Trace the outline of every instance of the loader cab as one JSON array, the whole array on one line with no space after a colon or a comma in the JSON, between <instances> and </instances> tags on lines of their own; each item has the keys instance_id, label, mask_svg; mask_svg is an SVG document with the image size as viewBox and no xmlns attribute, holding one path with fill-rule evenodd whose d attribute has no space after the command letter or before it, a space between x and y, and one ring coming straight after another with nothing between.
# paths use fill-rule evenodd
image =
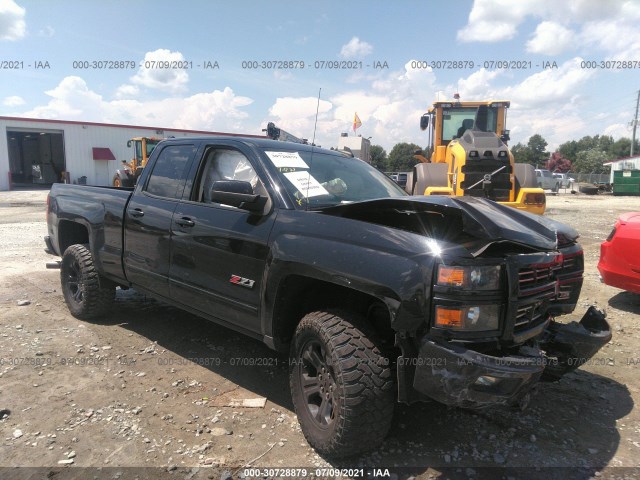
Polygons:
<instances>
[{"instance_id":1,"label":"loader cab","mask_svg":"<svg viewBox=\"0 0 640 480\"><path fill-rule=\"evenodd\" d=\"M454 140L461 138L465 131L472 129L496 134L504 142L509 141L509 131L505 130L506 122L506 110L511 102L505 101L498 102L490 101L488 102L435 102L428 112L421 117L420 128L428 131L429 143L433 148L432 162L436 163L445 161L446 151L447 146Z\"/></svg>"},{"instance_id":2,"label":"loader cab","mask_svg":"<svg viewBox=\"0 0 640 480\"><path fill-rule=\"evenodd\" d=\"M142 137L136 137L128 141L126 145L130 148L133 148L133 163L136 169L143 168L146 164L151 154L161 139Z\"/></svg>"}]
</instances>

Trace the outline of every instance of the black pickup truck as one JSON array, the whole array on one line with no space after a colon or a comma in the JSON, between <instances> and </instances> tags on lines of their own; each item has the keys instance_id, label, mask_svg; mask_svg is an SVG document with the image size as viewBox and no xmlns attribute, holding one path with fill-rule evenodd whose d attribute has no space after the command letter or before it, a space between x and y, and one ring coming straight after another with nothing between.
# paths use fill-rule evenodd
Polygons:
<instances>
[{"instance_id":1,"label":"black pickup truck","mask_svg":"<svg viewBox=\"0 0 640 480\"><path fill-rule=\"evenodd\" d=\"M72 314L82 320L107 316L117 287L137 289L163 301L251 336L290 356L290 387L296 412L307 441L323 455L346 456L379 446L391 425L395 401L409 403L431 399L458 407L480 408L498 405L524 406L538 381L555 380L582 364L612 338L603 314L591 307L579 322L558 323L554 317L574 311L582 285L583 253L572 227L475 197L409 196L387 177L364 162L337 152L299 144L241 137L167 139L158 145L134 189L55 184L48 198L47 252L63 257L59 263L64 298Z\"/></svg>"}]
</instances>

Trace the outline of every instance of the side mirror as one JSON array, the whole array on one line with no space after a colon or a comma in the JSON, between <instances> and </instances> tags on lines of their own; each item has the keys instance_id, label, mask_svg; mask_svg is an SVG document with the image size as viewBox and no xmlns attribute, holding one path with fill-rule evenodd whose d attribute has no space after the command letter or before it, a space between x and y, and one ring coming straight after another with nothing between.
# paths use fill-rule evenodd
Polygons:
<instances>
[{"instance_id":1,"label":"side mirror","mask_svg":"<svg viewBox=\"0 0 640 480\"><path fill-rule=\"evenodd\" d=\"M236 180L225 180L223 181L217 181L213 183L210 194L212 201L218 203L232 206L255 213L262 213L267 200L267 198L254 193L253 188L249 182Z\"/></svg>"},{"instance_id":2,"label":"side mirror","mask_svg":"<svg viewBox=\"0 0 640 480\"><path fill-rule=\"evenodd\" d=\"M426 113L422 115L420 119L420 129L424 131L425 130L429 127L430 119L430 117L428 113Z\"/></svg>"},{"instance_id":3,"label":"side mirror","mask_svg":"<svg viewBox=\"0 0 640 480\"><path fill-rule=\"evenodd\" d=\"M131 148L132 144L132 140L128 140L127 143L127 147L130 148Z\"/></svg>"}]
</instances>

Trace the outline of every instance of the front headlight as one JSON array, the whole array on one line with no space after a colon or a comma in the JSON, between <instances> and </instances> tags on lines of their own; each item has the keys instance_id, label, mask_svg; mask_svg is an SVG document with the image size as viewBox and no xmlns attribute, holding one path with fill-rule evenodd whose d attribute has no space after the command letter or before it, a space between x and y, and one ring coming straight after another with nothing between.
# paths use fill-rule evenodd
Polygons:
<instances>
[{"instance_id":1,"label":"front headlight","mask_svg":"<svg viewBox=\"0 0 640 480\"><path fill-rule=\"evenodd\" d=\"M435 317L434 326L462 331L486 331L497 330L499 327L500 305L484 305L462 306L458 307L437 305L435 308Z\"/></svg>"},{"instance_id":2,"label":"front headlight","mask_svg":"<svg viewBox=\"0 0 640 480\"><path fill-rule=\"evenodd\" d=\"M476 290L496 290L500 289L501 266L454 266L438 265L437 285L452 287L475 291Z\"/></svg>"}]
</instances>

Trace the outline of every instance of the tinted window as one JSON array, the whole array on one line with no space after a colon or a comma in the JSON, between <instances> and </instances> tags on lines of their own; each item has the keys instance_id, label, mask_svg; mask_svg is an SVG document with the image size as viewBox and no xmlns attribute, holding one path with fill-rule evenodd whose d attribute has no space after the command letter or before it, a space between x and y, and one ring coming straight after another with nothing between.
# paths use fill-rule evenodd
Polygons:
<instances>
[{"instance_id":1,"label":"tinted window","mask_svg":"<svg viewBox=\"0 0 640 480\"><path fill-rule=\"evenodd\" d=\"M151 194L169 198L179 198L182 194L184 187L190 161L196 150L195 146L191 145L177 145L175 146L167 146L161 152L154 166L146 187L146 192Z\"/></svg>"}]
</instances>

